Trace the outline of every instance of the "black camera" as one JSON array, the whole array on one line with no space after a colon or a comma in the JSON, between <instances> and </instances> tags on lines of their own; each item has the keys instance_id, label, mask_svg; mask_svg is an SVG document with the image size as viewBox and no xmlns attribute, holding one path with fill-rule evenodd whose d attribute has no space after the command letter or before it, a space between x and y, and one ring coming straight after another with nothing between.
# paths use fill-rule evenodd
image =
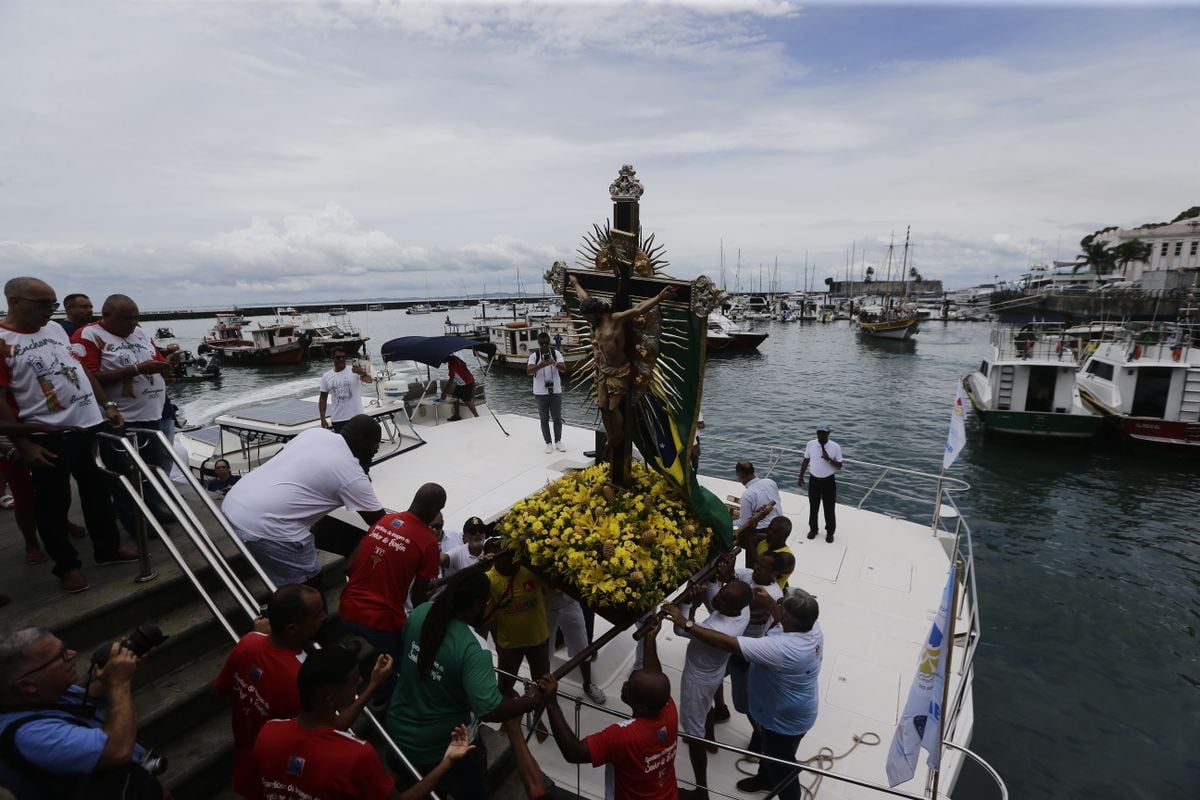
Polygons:
<instances>
[{"instance_id":1,"label":"black camera","mask_svg":"<svg viewBox=\"0 0 1200 800\"><path fill-rule=\"evenodd\" d=\"M125 647L139 657L143 656L155 647L161 644L168 638L159 627L149 622L140 625L132 631L128 637L121 641L120 645ZM109 642L100 647L92 654L92 663L99 667L103 667L108 661L112 653L113 643Z\"/></svg>"}]
</instances>

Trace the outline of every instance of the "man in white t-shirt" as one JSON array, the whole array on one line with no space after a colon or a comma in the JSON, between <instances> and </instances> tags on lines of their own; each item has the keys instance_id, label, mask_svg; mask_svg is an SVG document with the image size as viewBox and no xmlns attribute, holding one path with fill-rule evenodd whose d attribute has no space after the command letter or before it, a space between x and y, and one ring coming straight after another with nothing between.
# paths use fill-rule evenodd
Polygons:
<instances>
[{"instance_id":1,"label":"man in white t-shirt","mask_svg":"<svg viewBox=\"0 0 1200 800\"><path fill-rule=\"evenodd\" d=\"M332 351L333 368L322 375L320 383L320 392L318 404L322 427L330 428L334 433L339 433L344 425L353 417L363 413L360 385L364 383L371 383L371 378L356 364L347 370L347 352L341 348L337 348ZM327 405L332 400L328 421L326 416Z\"/></svg>"},{"instance_id":2,"label":"man in white t-shirt","mask_svg":"<svg viewBox=\"0 0 1200 800\"><path fill-rule=\"evenodd\" d=\"M843 456L841 446L829 438L830 426L825 423L817 428L817 438L809 441L806 447L797 485L803 486L806 470L810 477L808 491L810 506L808 539L815 539L818 534L818 512L823 503L827 542L833 543L836 526L836 485L835 474L843 467Z\"/></svg>"},{"instance_id":3,"label":"man in white t-shirt","mask_svg":"<svg viewBox=\"0 0 1200 800\"><path fill-rule=\"evenodd\" d=\"M545 331L538 335L538 349L529 354L526 371L529 376L533 377L533 390L538 409L546 453L551 453L553 448L565 453L565 448L561 441L563 424L562 415L562 389L561 376L565 368L565 361L561 352L550 346L550 337ZM554 424L552 445L550 422L552 416Z\"/></svg>"},{"instance_id":4,"label":"man in white t-shirt","mask_svg":"<svg viewBox=\"0 0 1200 800\"><path fill-rule=\"evenodd\" d=\"M72 343L83 346L82 361L116 404L127 428L166 432L163 418L166 399L166 376L173 375L173 367L159 352L144 329L139 326L139 307L129 296L114 293L106 298L102 306L100 320L81 327L72 335ZM141 438L141 455L149 463L168 471L173 462L169 455L152 437ZM122 490L114 493L116 513L128 531L132 533L135 515L139 513L130 497ZM146 491L145 497L153 513L162 521L170 518L156 492Z\"/></svg>"},{"instance_id":5,"label":"man in white t-shirt","mask_svg":"<svg viewBox=\"0 0 1200 800\"><path fill-rule=\"evenodd\" d=\"M80 361L83 347L71 345L61 325L48 323L58 305L54 289L40 279L19 276L6 282L7 313L0 326L4 350L0 363L0 387L6 396L0 403L0 420L7 422L30 422L63 427L61 432L10 436L23 461L31 467L36 526L64 591L77 592L89 588L78 553L69 541L67 513L71 502L70 477L76 478L88 535L92 540L96 565L136 562L138 554L122 546L111 508L111 483L96 467L91 454L92 442L105 420L118 428L124 423L116 405Z\"/></svg>"},{"instance_id":6,"label":"man in white t-shirt","mask_svg":"<svg viewBox=\"0 0 1200 800\"><path fill-rule=\"evenodd\" d=\"M441 557L443 577L447 578L459 571L477 562L483 552L483 546L487 533L487 526L480 517L474 516L467 520L461 533L461 543L450 547L445 547L446 540L449 536L444 536Z\"/></svg>"},{"instance_id":7,"label":"man in white t-shirt","mask_svg":"<svg viewBox=\"0 0 1200 800\"><path fill-rule=\"evenodd\" d=\"M244 476L226 495L222 509L240 539L276 585L306 582L321 572L311 527L327 514L342 506L359 514L369 527L385 514L363 467L378 449L382 434L378 422L364 414L350 419L339 435L322 428L306 429L269 461Z\"/></svg>"},{"instance_id":8,"label":"man in white t-shirt","mask_svg":"<svg viewBox=\"0 0 1200 800\"><path fill-rule=\"evenodd\" d=\"M699 627L720 632L733 637L743 636L750 619L751 588L743 580L734 580L724 584L711 601L715 610L703 623L697 623L694 616L700 603L667 604L662 608L674 622L676 634L689 639L681 682L680 728L683 733L691 736L714 739L714 720L710 712L717 690L722 684L730 656L730 652L707 645L692 636L693 629ZM689 741L688 748L697 789L679 791L681 800L707 800L707 754L705 745ZM704 587L696 586L701 595Z\"/></svg>"}]
</instances>

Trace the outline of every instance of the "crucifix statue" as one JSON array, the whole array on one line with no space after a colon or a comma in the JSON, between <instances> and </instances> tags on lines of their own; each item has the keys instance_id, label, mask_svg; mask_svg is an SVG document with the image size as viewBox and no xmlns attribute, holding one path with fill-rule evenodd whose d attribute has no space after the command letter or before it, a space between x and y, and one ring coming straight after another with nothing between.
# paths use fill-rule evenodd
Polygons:
<instances>
[{"instance_id":1,"label":"crucifix statue","mask_svg":"<svg viewBox=\"0 0 1200 800\"><path fill-rule=\"evenodd\" d=\"M656 274L666 263L661 257L662 247L654 247L653 235L642 241L638 204L644 189L632 166L626 165L608 189L613 203L613 225L602 229L598 226L585 238L585 249L580 251L582 264L592 268L567 272L566 265L558 261L546 276L559 292L571 288L578 301L577 311L591 326L592 370L595 397L606 430L611 482L620 486L629 486L636 403L653 389L663 329L663 303L674 307L682 303L685 317L693 288L688 284Z\"/></svg>"}]
</instances>

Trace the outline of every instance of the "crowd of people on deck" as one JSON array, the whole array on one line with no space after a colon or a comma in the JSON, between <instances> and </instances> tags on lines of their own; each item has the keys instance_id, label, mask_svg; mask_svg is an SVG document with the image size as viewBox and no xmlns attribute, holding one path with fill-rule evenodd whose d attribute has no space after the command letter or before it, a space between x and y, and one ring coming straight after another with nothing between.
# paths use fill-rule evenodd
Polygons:
<instances>
[{"instance_id":1,"label":"crowd of people on deck","mask_svg":"<svg viewBox=\"0 0 1200 800\"><path fill-rule=\"evenodd\" d=\"M742 793L772 791L785 800L800 799L799 769L789 765L816 718L823 640L816 597L790 583L797 561L787 544L792 528L774 480L756 477L753 463L738 461L734 472L744 487L733 538L745 554L740 568L731 552L721 556L712 577L644 619L635 667L621 684L620 697L632 716L580 739L558 705L559 679L550 664L561 635L588 702L604 706L608 699L588 657L591 610L554 588L502 546L483 519L470 517L459 531L445 530L446 489L434 482L418 487L406 511L387 514L368 475L383 434L377 421L353 408L362 373L335 350L333 368L321 378L321 426L304 431L261 467L234 477L226 461L214 480L232 529L274 585L263 615L232 649L211 690L232 704L233 790L246 798L353 798L489 797L488 758L479 723L497 724L511 741L517 769L529 798L549 796L552 787L525 746L521 725L527 714L539 741L551 736L567 762L608 767L608 796L619 799L707 798L708 743L717 725L731 717L722 686L729 675L732 706L753 725L749 750L760 754L757 773L737 782ZM109 295L96 322L86 295L67 295L65 321L50 320L59 303L52 287L36 278L13 278L4 287L9 312L0 324L0 383L10 402L0 404L4 476L13 496L29 564L48 559L63 591L73 593L89 588L75 541L90 539L96 567L135 562L139 553L121 544L120 529L139 511L112 489L90 455L100 431L127 426L172 433L165 379L171 367L138 324L138 306L128 295ZM133 681L141 659L125 641L94 661L84 683L76 651L49 630L6 623L0 638L0 786L17 798L157 798L165 796L147 751L138 743ZM313 524L343 507L368 526L348 560L336 617L328 614ZM835 535L833 474L842 467L842 452L823 425L808 447L798 483L810 475L810 539L817 537L818 505L824 504L827 542ZM561 355L546 342L529 358L547 451L561 444ZM663 620L688 641L677 707L655 643ZM355 735L356 723L369 706L391 740L374 746ZM684 733L695 781L680 789L674 769L679 732ZM72 477L82 506L83 529L69 521ZM168 470L169 458L150 441L142 457ZM147 491L150 512L169 522L169 512Z\"/></svg>"}]
</instances>

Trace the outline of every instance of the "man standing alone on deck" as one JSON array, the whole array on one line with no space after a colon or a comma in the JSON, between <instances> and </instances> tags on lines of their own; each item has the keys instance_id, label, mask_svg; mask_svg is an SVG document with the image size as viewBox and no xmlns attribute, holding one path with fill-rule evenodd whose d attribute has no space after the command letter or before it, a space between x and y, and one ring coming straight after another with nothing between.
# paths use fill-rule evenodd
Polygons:
<instances>
[{"instance_id":1,"label":"man standing alone on deck","mask_svg":"<svg viewBox=\"0 0 1200 800\"><path fill-rule=\"evenodd\" d=\"M566 452L561 442L563 424L562 413L562 393L561 374L565 367L565 361L560 351L550 346L550 337L545 331L538 335L538 349L530 353L526 369L527 375L533 377L533 390L539 413L541 429L545 445L545 452L550 453L553 448L561 452ZM550 422L552 416L554 425L552 445Z\"/></svg>"},{"instance_id":2,"label":"man standing alone on deck","mask_svg":"<svg viewBox=\"0 0 1200 800\"><path fill-rule=\"evenodd\" d=\"M346 369L347 355L344 349L338 348L332 351L333 368L322 375L318 405L322 427L330 428L334 433L339 433L344 425L353 417L363 413L360 384L371 382L371 378L356 364L348 370ZM327 422L326 413L328 400L332 395L332 408Z\"/></svg>"},{"instance_id":3,"label":"man standing alone on deck","mask_svg":"<svg viewBox=\"0 0 1200 800\"><path fill-rule=\"evenodd\" d=\"M826 422L817 428L817 438L809 441L806 447L797 485L802 487L806 470L810 476L808 492L810 507L808 539L815 539L818 534L818 510L823 502L827 542L833 543L836 526L835 506L836 502L836 486L835 473L843 467L843 456L841 446L829 439L830 427Z\"/></svg>"}]
</instances>

